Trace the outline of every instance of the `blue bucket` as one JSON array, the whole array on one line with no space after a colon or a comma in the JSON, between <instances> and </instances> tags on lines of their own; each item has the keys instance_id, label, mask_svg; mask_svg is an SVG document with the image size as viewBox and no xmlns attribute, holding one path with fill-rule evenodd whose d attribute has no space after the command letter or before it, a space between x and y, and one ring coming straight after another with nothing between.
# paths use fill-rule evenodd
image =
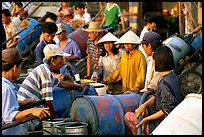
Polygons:
<instances>
[{"instance_id":1,"label":"blue bucket","mask_svg":"<svg viewBox=\"0 0 204 137\"><path fill-rule=\"evenodd\" d=\"M194 51L198 50L201 46L202 44L202 39L199 34L196 34L195 38L193 40L189 45L191 50Z\"/></svg>"},{"instance_id":2,"label":"blue bucket","mask_svg":"<svg viewBox=\"0 0 204 137\"><path fill-rule=\"evenodd\" d=\"M81 121L87 123L89 128L88 130L90 135L124 135L127 133L125 128L126 128L124 120L124 116L127 111L134 111L139 106L139 102L141 97L140 95L133 93L128 94L114 95L106 94L102 96L80 96L75 98L72 103L70 113L70 118L74 120L75 121Z\"/></svg>"},{"instance_id":3,"label":"blue bucket","mask_svg":"<svg viewBox=\"0 0 204 137\"><path fill-rule=\"evenodd\" d=\"M42 29L41 26L34 27L37 26L35 25L39 24L39 22L32 18L28 18L24 20L20 23L27 22L29 23L25 26L26 27L28 28L24 30L18 35L20 36L19 40L20 40L31 32L33 28L35 27L35 31L29 36L22 41L18 43L17 49L18 49L20 53L24 53L22 52L28 47L35 41L40 37ZM19 27L22 25L20 24L18 28L18 32L20 32L24 27Z\"/></svg>"}]
</instances>

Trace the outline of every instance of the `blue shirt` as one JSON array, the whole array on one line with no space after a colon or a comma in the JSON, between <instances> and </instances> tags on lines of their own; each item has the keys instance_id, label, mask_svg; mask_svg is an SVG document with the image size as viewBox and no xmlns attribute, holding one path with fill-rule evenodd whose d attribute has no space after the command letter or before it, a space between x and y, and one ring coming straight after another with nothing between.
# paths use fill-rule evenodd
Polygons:
<instances>
[{"instance_id":1,"label":"blue shirt","mask_svg":"<svg viewBox=\"0 0 204 137\"><path fill-rule=\"evenodd\" d=\"M17 99L17 92L18 92L14 85L7 79L3 77L2 78L2 125L6 123L8 123L14 121L15 119L16 114L20 111L18 111L19 105ZM17 126L10 128L3 130L2 129L2 134L5 135L20 135L20 126Z\"/></svg>"},{"instance_id":2,"label":"blue shirt","mask_svg":"<svg viewBox=\"0 0 204 137\"><path fill-rule=\"evenodd\" d=\"M47 42L43 39L44 40L40 41L36 47L35 52L35 57L38 65L43 64L43 60L45 56L44 55L43 51L44 47L49 43L45 43ZM54 40L52 40L52 44L56 44Z\"/></svg>"},{"instance_id":3,"label":"blue shirt","mask_svg":"<svg viewBox=\"0 0 204 137\"><path fill-rule=\"evenodd\" d=\"M73 40L70 38L69 39L64 47L63 51L69 54L71 54L71 56L75 56L79 58L77 59L81 59L81 52L79 48L77 43ZM76 62L77 61L73 60L68 62L71 64L72 68L72 71L74 75L76 72Z\"/></svg>"}]
</instances>

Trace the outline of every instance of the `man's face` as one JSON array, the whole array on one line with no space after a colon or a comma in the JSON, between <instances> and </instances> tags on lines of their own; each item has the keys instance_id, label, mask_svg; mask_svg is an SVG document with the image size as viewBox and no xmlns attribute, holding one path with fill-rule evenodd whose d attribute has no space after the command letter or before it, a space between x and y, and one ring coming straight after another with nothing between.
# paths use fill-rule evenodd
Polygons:
<instances>
[{"instance_id":1,"label":"man's face","mask_svg":"<svg viewBox=\"0 0 204 137\"><path fill-rule=\"evenodd\" d=\"M60 41L66 38L67 36L66 35L66 31L62 31L61 33L57 34L56 35L59 40Z\"/></svg>"},{"instance_id":2,"label":"man's face","mask_svg":"<svg viewBox=\"0 0 204 137\"><path fill-rule=\"evenodd\" d=\"M148 44L142 44L142 46L147 56L151 56L152 54L152 47L150 43L146 43Z\"/></svg>"},{"instance_id":3,"label":"man's face","mask_svg":"<svg viewBox=\"0 0 204 137\"><path fill-rule=\"evenodd\" d=\"M91 31L93 32L89 32L89 37L93 42L95 40L98 35L97 36L97 32Z\"/></svg>"},{"instance_id":4,"label":"man's face","mask_svg":"<svg viewBox=\"0 0 204 137\"><path fill-rule=\"evenodd\" d=\"M7 24L10 23L10 17L8 17L3 14L2 15L2 20L3 24Z\"/></svg>"},{"instance_id":5,"label":"man's face","mask_svg":"<svg viewBox=\"0 0 204 137\"><path fill-rule=\"evenodd\" d=\"M156 23L154 21L151 25L151 30L155 30L156 28Z\"/></svg>"},{"instance_id":6,"label":"man's face","mask_svg":"<svg viewBox=\"0 0 204 137\"><path fill-rule=\"evenodd\" d=\"M45 41L49 44L51 44L53 39L55 37L55 33L57 32L55 32L51 34L49 34L45 32L43 32L43 36Z\"/></svg>"},{"instance_id":7,"label":"man's face","mask_svg":"<svg viewBox=\"0 0 204 137\"><path fill-rule=\"evenodd\" d=\"M50 66L51 66L53 70L60 70L60 69L63 65L64 64L64 60L63 56L58 56L57 58L52 60Z\"/></svg>"},{"instance_id":8,"label":"man's face","mask_svg":"<svg viewBox=\"0 0 204 137\"><path fill-rule=\"evenodd\" d=\"M13 80L17 80L19 77L21 72L22 63L21 63L18 68L17 65L14 65L14 70L13 68L14 72L13 71L14 75L14 76Z\"/></svg>"}]
</instances>

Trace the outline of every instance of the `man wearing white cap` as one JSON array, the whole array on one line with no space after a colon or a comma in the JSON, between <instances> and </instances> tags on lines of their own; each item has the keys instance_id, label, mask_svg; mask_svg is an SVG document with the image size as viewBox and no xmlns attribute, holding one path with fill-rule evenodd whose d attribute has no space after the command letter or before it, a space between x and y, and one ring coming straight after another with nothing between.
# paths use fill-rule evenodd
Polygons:
<instances>
[{"instance_id":1,"label":"man wearing white cap","mask_svg":"<svg viewBox=\"0 0 204 137\"><path fill-rule=\"evenodd\" d=\"M57 116L55 112L51 101L53 100L53 89L57 86L70 90L72 89L76 89L80 88L83 89L85 85L76 84L68 83L70 82L60 80L52 75L52 72L59 70L64 63L64 61L63 57L67 56L71 56L60 49L58 45L53 44L49 44L44 47L43 51L45 56L43 60L44 63L38 66L32 70L23 82L22 85L19 90L18 95L18 100L22 101L26 99L27 98L32 98L36 100L37 101L43 99L47 100L46 101L45 106L48 107L51 114L52 118L56 118ZM34 126L38 125L39 121L32 125Z\"/></svg>"},{"instance_id":2,"label":"man wearing white cap","mask_svg":"<svg viewBox=\"0 0 204 137\"><path fill-rule=\"evenodd\" d=\"M105 81L105 83L106 83L110 84L118 81L122 79L122 90L125 94L126 93L130 91L136 92L143 88L144 88L145 77L146 69L146 61L144 56L141 51L137 50L136 45L139 44L139 38L135 33L130 30L128 32L123 35L120 39L115 42L115 44L124 44L125 50L126 48L126 53L124 53L121 59L120 65L118 69L113 73L109 75Z\"/></svg>"},{"instance_id":3,"label":"man wearing white cap","mask_svg":"<svg viewBox=\"0 0 204 137\"><path fill-rule=\"evenodd\" d=\"M70 63L72 67L72 71L74 75L76 72L76 60L82 59L81 58L81 52L77 43L73 40L67 36L67 33L66 28L62 23L58 23L57 25L58 31L57 29L56 35L59 40L59 43L57 43L62 50L67 53L71 55L71 56L66 58L66 61ZM64 65L62 69L67 67L65 66L64 68Z\"/></svg>"},{"instance_id":4,"label":"man wearing white cap","mask_svg":"<svg viewBox=\"0 0 204 137\"><path fill-rule=\"evenodd\" d=\"M102 67L102 73L101 71L103 78L100 80L105 80L108 76L119 68L119 66L121 59L122 55L125 51L121 49L116 47L116 45L114 45L114 41L115 42L119 39L115 36L110 32L109 32L99 40L96 44L102 43L104 47L104 48L99 59L99 67ZM120 80L119 82L113 83L108 86L108 92L114 94L117 92L118 93L120 93L121 89L121 86L122 84Z\"/></svg>"}]
</instances>

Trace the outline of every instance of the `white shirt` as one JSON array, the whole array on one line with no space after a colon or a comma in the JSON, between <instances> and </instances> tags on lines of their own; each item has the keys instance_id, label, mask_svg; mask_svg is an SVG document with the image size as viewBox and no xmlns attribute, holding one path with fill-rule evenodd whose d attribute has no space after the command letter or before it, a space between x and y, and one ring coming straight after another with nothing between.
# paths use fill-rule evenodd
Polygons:
<instances>
[{"instance_id":1,"label":"white shirt","mask_svg":"<svg viewBox=\"0 0 204 137\"><path fill-rule=\"evenodd\" d=\"M88 13L86 11L82 17L78 14L76 14L73 19L73 20L78 19L85 21L87 23L91 21L91 15Z\"/></svg>"},{"instance_id":2,"label":"white shirt","mask_svg":"<svg viewBox=\"0 0 204 137\"><path fill-rule=\"evenodd\" d=\"M143 38L145 33L149 32L145 26L144 27L142 31L141 30L140 38L140 42L141 42ZM147 62L147 56L141 44L140 43L139 49L143 54L145 57Z\"/></svg>"}]
</instances>

